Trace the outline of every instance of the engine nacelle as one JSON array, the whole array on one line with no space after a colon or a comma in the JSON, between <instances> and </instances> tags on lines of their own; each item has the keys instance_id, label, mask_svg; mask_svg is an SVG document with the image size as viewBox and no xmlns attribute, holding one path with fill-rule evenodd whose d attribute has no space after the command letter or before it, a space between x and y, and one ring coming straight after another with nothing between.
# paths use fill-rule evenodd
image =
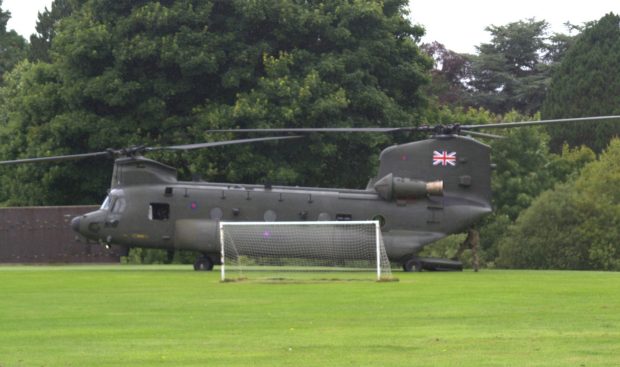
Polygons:
<instances>
[{"instance_id":1,"label":"engine nacelle","mask_svg":"<svg viewBox=\"0 0 620 367\"><path fill-rule=\"evenodd\" d=\"M443 196L443 181L437 181L427 182L419 180L414 180L406 178L395 177L390 173L376 182L374 186L375 191L385 200L402 199L416 199L426 197L429 195L439 196Z\"/></svg>"}]
</instances>

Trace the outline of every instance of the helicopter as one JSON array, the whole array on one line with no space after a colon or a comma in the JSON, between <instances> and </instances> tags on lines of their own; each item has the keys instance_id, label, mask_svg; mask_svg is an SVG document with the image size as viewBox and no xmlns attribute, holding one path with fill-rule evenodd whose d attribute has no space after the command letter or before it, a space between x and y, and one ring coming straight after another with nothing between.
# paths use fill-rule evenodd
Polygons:
<instances>
[{"instance_id":1,"label":"helicopter","mask_svg":"<svg viewBox=\"0 0 620 367\"><path fill-rule=\"evenodd\" d=\"M99 209L73 218L70 223L72 229L86 239L106 245L119 245L127 249L135 247L169 250L192 250L200 254L193 265L195 270L212 270L220 261L219 221L328 221L375 220L380 223L387 256L391 262L402 265L404 271L418 271L422 269L462 268L461 263L442 259L421 258L419 254L424 247L448 235L463 232L492 211L491 173L493 168L491 160L491 148L472 137L497 138L501 136L476 131L484 129L499 129L538 125L620 119L620 115L593 117L471 125L451 124L446 125L386 128L305 128L212 130L212 132L295 134L160 147L140 146L80 154L0 161L0 165L48 162L105 157L114 157L112 179L108 194ZM389 146L380 153L378 170L365 189L353 189L178 181L177 169L143 156L154 151L184 151L236 144L251 144L267 141L297 139L312 133L391 133L404 131L431 134L427 139Z\"/></svg>"}]
</instances>

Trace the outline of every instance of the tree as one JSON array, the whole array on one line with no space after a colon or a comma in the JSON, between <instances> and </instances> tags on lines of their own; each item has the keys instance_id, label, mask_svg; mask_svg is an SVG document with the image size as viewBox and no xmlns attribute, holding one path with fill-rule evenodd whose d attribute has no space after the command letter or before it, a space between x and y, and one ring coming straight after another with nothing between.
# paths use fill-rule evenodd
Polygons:
<instances>
[{"instance_id":1,"label":"tree","mask_svg":"<svg viewBox=\"0 0 620 367\"><path fill-rule=\"evenodd\" d=\"M510 23L504 26L491 25L485 29L491 33L492 38L490 43L484 43L477 47L479 53L471 59L471 78L468 84L471 89L471 98L470 103L474 106L483 107L497 113L506 113L513 109L523 114L530 115L538 112L546 91L550 75L549 63L562 54L561 47L562 38L556 36L551 44L547 35L548 23L544 21L529 20ZM554 50L553 57L549 55Z\"/></svg>"},{"instance_id":2,"label":"tree","mask_svg":"<svg viewBox=\"0 0 620 367\"><path fill-rule=\"evenodd\" d=\"M462 106L466 106L467 89L465 83L471 76L471 64L470 60L471 56L458 53L448 49L442 44L438 42L421 45L422 50L428 54L434 61L434 67L431 73L431 83L425 88L430 95L437 97L439 105Z\"/></svg>"},{"instance_id":3,"label":"tree","mask_svg":"<svg viewBox=\"0 0 620 367\"><path fill-rule=\"evenodd\" d=\"M514 223L539 197L544 192L552 188L556 185L571 179L587 164L595 160L595 153L587 147L581 147L570 149L566 145L560 155L550 153L548 146L548 136L542 128L521 128L505 133L506 138L492 142L492 153L493 161L496 165L492 181L494 213L483 221L480 229L481 235L481 247L484 251L487 261L496 261L499 256L499 249L500 240L504 237L507 226ZM514 120L528 120L514 115L505 116Z\"/></svg>"},{"instance_id":4,"label":"tree","mask_svg":"<svg viewBox=\"0 0 620 367\"><path fill-rule=\"evenodd\" d=\"M68 0L54 0L51 4L51 8L49 11L46 6L44 11L38 13L38 20L35 28L38 33L30 35L30 45L29 60L34 61L40 61L51 62L49 51L53 39L57 33L58 22L69 15L77 5Z\"/></svg>"},{"instance_id":5,"label":"tree","mask_svg":"<svg viewBox=\"0 0 620 367\"><path fill-rule=\"evenodd\" d=\"M574 43L553 75L550 87L541 110L543 118L566 118L620 114L620 80L617 76L620 72L620 16L610 13L598 21L587 26ZM617 121L593 124L567 125L550 128L552 150L558 151L565 141L572 146L587 145L599 153L606 145L612 137L620 135L620 125Z\"/></svg>"},{"instance_id":6,"label":"tree","mask_svg":"<svg viewBox=\"0 0 620 367\"><path fill-rule=\"evenodd\" d=\"M559 185L552 190L547 191L535 200L531 207L522 213L507 235L500 243L500 265L509 267L526 268L585 269L620 270L620 139L613 139L607 149L598 160L587 164L576 179Z\"/></svg>"},{"instance_id":7,"label":"tree","mask_svg":"<svg viewBox=\"0 0 620 367\"><path fill-rule=\"evenodd\" d=\"M492 142L493 150L492 155L496 168L493 174L492 188L494 193L494 205L498 213L503 214L514 220L522 210L528 207L537 195L552 185L550 174L546 167L550 160L547 145L547 136L535 128L520 128L509 130L503 134L506 138Z\"/></svg>"},{"instance_id":8,"label":"tree","mask_svg":"<svg viewBox=\"0 0 620 367\"><path fill-rule=\"evenodd\" d=\"M380 126L398 122L405 124L425 109L425 99L419 88L427 82L431 61L415 46L423 31L407 21L405 0L343 2L334 0L317 2L188 0L170 1L88 0L59 23L50 50L51 64L26 64L14 73L2 93L5 121L0 128L0 154L4 158L87 152L135 144L162 145L231 138L227 135L208 135L205 131L212 128L243 127ZM187 176L186 168L215 180L356 186L364 185L376 163L377 148L389 139L385 136L309 137L304 144L281 144L277 153L273 144L221 148L206 152L167 156L167 162L183 168L181 174ZM104 194L111 164L104 169L90 163L64 164L52 167L26 167L8 170L2 177L4 199L13 203L48 204L90 202Z\"/></svg>"},{"instance_id":9,"label":"tree","mask_svg":"<svg viewBox=\"0 0 620 367\"><path fill-rule=\"evenodd\" d=\"M549 84L552 70L557 66L576 39L572 31L580 31L582 27L566 23L569 34L555 33L549 35L546 21L529 20L516 22L501 26L491 25L485 29L492 34L491 43L483 43L477 47L478 53L474 55L460 54L447 49L439 42L423 44L422 48L435 62L430 85L425 88L428 94L437 98L438 103L466 107L482 108L497 114L503 114L514 110L527 116L538 112Z\"/></svg>"},{"instance_id":10,"label":"tree","mask_svg":"<svg viewBox=\"0 0 620 367\"><path fill-rule=\"evenodd\" d=\"M579 35L583 30L585 26L575 25L567 21L564 25L568 31L568 34L560 33L554 33L548 38L547 47L547 51L544 57L545 62L549 64L553 69L559 66L566 53L574 44Z\"/></svg>"},{"instance_id":11,"label":"tree","mask_svg":"<svg viewBox=\"0 0 620 367\"><path fill-rule=\"evenodd\" d=\"M7 23L11 16L10 12L1 9L2 4L2 0L0 0L0 83L4 75L4 74L10 71L17 63L25 58L27 51L27 44L24 38L19 35L13 30L7 32Z\"/></svg>"}]
</instances>

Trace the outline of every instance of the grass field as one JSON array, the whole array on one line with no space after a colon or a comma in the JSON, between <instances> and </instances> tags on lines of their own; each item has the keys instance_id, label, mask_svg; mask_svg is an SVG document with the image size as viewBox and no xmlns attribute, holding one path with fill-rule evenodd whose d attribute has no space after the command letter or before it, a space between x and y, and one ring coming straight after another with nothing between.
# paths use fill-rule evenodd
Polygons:
<instances>
[{"instance_id":1,"label":"grass field","mask_svg":"<svg viewBox=\"0 0 620 367\"><path fill-rule=\"evenodd\" d=\"M452 273L396 273L400 282L377 283L369 281L267 284L246 282L220 283L217 273L196 273L187 266L82 266L36 267L0 266L0 366L414 366L620 366L620 273L584 272L495 271Z\"/></svg>"}]
</instances>

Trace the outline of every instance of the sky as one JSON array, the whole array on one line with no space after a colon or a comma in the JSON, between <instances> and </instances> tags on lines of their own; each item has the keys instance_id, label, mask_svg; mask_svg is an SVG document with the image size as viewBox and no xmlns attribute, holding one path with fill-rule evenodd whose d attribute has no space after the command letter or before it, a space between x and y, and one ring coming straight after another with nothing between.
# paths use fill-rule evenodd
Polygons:
<instances>
[{"instance_id":1,"label":"sky","mask_svg":"<svg viewBox=\"0 0 620 367\"><path fill-rule=\"evenodd\" d=\"M498 26L530 18L550 22L552 32L567 33L567 29L562 25L567 22L579 25L585 22L599 19L608 12L620 13L620 0L514 0L510 1L492 0L409 0L410 15L411 21L425 27L427 35L423 38L423 42L439 41L449 49L462 53L475 53L475 46L490 40L489 33L484 30L489 24ZM27 39L34 32L37 19L37 13L46 7L50 8L52 0L2 0L2 9L12 12L7 29L13 29Z\"/></svg>"},{"instance_id":2,"label":"sky","mask_svg":"<svg viewBox=\"0 0 620 367\"><path fill-rule=\"evenodd\" d=\"M3 0L1 8L6 11L7 10L11 12L11 18L7 25L7 30L14 30L28 40L31 34L35 32L38 12L43 12L46 6L49 10L51 7L52 0Z\"/></svg>"},{"instance_id":3,"label":"sky","mask_svg":"<svg viewBox=\"0 0 620 367\"><path fill-rule=\"evenodd\" d=\"M426 36L421 40L426 43L437 41L444 44L448 49L461 53L476 53L475 46L490 41L490 34L483 29L490 25L499 26L514 22L531 18L547 21L551 27L551 32L568 33L564 25L567 21L576 25L580 25L586 22L599 19L609 12L620 14L620 0L563 0L514 0L510 1L494 0L409 0L410 18L413 23L422 25L426 30Z\"/></svg>"}]
</instances>

